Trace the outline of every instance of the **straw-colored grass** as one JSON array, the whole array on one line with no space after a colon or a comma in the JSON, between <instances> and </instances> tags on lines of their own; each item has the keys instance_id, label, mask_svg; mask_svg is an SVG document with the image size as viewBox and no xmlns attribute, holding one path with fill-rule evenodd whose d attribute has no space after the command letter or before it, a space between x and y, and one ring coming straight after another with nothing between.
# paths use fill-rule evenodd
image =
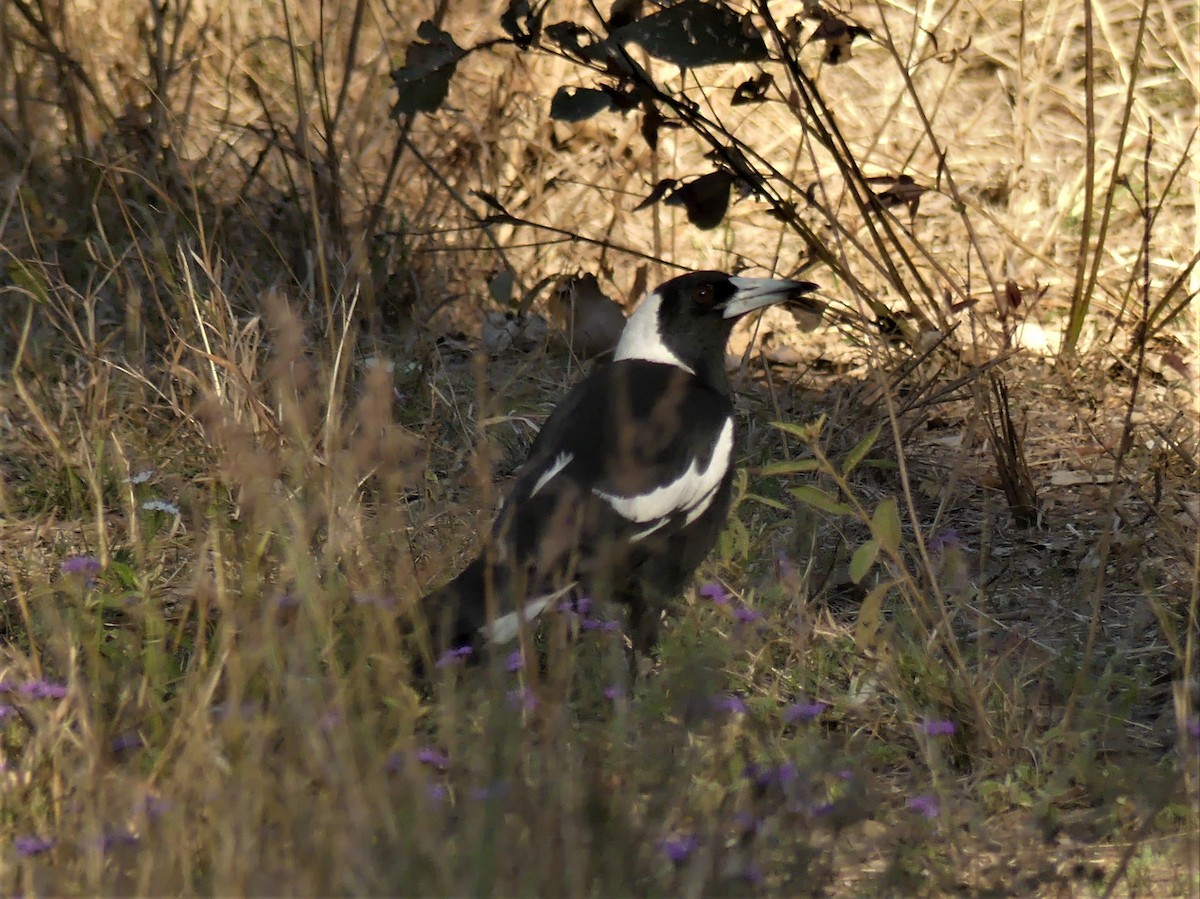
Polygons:
<instances>
[{"instance_id":1,"label":"straw-colored grass","mask_svg":"<svg viewBox=\"0 0 1200 899\"><path fill-rule=\"evenodd\" d=\"M737 199L719 228L698 231L675 205L633 210L658 181L710 172L704 129L665 130L651 152L633 112L567 125L547 117L554 89L598 80L560 55L502 45L467 55L437 115L391 118L392 80L421 17L433 17L467 49L497 36L503 5L136 3L10 0L0 12L0 586L0 894L494 894L1195 895L1200 892L1200 497L1197 135L1200 25L1194 3L862 4L840 11L871 32L841 65L822 65L816 45L798 54L811 97L775 62L766 103L731 106L734 88L760 69L747 64L679 72L632 51L659 83L692 99L714 123L707 139L749 147L796 218L786 227L762 199ZM631 686L619 635L604 629L567 640L568 618L556 614L539 635L542 662L439 668L431 686L413 682L407 613L468 556L544 416L581 369L559 342L487 355L479 341L493 275L510 271L516 300L549 317L544 279L589 270L620 300L676 267L804 271L834 304L828 324L811 335L770 314L737 336L741 452L736 511L699 581L710 588L681 598L654 666ZM917 209L872 213L854 199L854 166L868 177L909 175L926 190ZM544 20L600 25L588 4L553 3ZM484 223L487 194L523 223ZM802 5L770 7L781 26ZM818 140L817 120L845 143Z\"/></svg>"}]
</instances>

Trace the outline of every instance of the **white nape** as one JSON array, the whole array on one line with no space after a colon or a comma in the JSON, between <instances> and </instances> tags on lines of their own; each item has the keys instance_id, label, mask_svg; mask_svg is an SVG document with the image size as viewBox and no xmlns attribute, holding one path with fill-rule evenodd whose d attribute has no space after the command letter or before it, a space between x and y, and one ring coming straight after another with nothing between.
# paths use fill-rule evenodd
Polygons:
<instances>
[{"instance_id":1,"label":"white nape","mask_svg":"<svg viewBox=\"0 0 1200 899\"><path fill-rule=\"evenodd\" d=\"M638 360L673 365L691 374L695 374L694 370L683 362L664 342L659 313L663 297L654 290L644 298L627 321L615 351L614 361L627 360Z\"/></svg>"}]
</instances>

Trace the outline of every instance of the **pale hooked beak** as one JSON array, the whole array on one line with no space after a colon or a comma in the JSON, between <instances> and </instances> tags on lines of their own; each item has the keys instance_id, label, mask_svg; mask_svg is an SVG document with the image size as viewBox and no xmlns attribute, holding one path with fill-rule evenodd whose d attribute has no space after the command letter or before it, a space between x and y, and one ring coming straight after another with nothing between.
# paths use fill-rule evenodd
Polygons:
<instances>
[{"instance_id":1,"label":"pale hooked beak","mask_svg":"<svg viewBox=\"0 0 1200 899\"><path fill-rule=\"evenodd\" d=\"M723 317L727 319L737 318L761 308L788 300L794 300L819 289L819 285L810 282L782 279L752 278L733 276L729 279L737 292L722 306Z\"/></svg>"}]
</instances>

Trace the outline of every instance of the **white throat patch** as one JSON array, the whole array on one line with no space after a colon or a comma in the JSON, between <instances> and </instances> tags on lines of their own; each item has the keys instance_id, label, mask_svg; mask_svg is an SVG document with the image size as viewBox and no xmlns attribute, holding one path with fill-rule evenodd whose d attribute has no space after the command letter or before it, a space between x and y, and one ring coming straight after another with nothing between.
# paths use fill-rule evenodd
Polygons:
<instances>
[{"instance_id":1,"label":"white throat patch","mask_svg":"<svg viewBox=\"0 0 1200 899\"><path fill-rule=\"evenodd\" d=\"M653 291L644 298L627 321L615 351L614 360L639 360L675 366L695 375L694 370L685 364L663 341L659 316L662 298L658 291Z\"/></svg>"}]
</instances>

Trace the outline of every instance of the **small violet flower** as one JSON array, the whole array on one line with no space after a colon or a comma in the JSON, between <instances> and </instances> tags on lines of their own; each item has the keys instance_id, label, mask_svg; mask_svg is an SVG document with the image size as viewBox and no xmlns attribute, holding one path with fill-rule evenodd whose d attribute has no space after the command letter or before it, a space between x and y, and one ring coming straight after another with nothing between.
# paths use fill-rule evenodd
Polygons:
<instances>
[{"instance_id":1,"label":"small violet flower","mask_svg":"<svg viewBox=\"0 0 1200 899\"><path fill-rule=\"evenodd\" d=\"M679 835L674 837L661 840L658 845L664 855L673 862L678 864L687 860L700 845L700 839L693 835Z\"/></svg>"},{"instance_id":2,"label":"small violet flower","mask_svg":"<svg viewBox=\"0 0 1200 899\"><path fill-rule=\"evenodd\" d=\"M512 652L507 658L505 666L507 671L513 673L520 671L524 667L524 662L522 653L519 649Z\"/></svg>"},{"instance_id":3,"label":"small violet flower","mask_svg":"<svg viewBox=\"0 0 1200 899\"><path fill-rule=\"evenodd\" d=\"M450 764L449 756L444 752L438 749L430 747L425 747L418 750L416 757L419 763L441 770L446 770Z\"/></svg>"},{"instance_id":4,"label":"small violet flower","mask_svg":"<svg viewBox=\"0 0 1200 899\"><path fill-rule=\"evenodd\" d=\"M787 723L804 722L809 722L820 716L825 710L829 708L829 704L821 701L813 701L811 702L798 702L788 707L784 713L784 718Z\"/></svg>"},{"instance_id":5,"label":"small violet flower","mask_svg":"<svg viewBox=\"0 0 1200 899\"><path fill-rule=\"evenodd\" d=\"M737 608L734 612L734 616L736 620L742 623L751 623L762 619L762 614L745 606Z\"/></svg>"},{"instance_id":6,"label":"small violet flower","mask_svg":"<svg viewBox=\"0 0 1200 899\"><path fill-rule=\"evenodd\" d=\"M922 728L925 734L936 737L947 736L953 735L956 731L956 726L953 721L947 720L925 719L922 723Z\"/></svg>"},{"instance_id":7,"label":"small violet flower","mask_svg":"<svg viewBox=\"0 0 1200 899\"><path fill-rule=\"evenodd\" d=\"M937 817L940 813L940 804L938 799L934 796L926 794L911 797L906 803L906 807L927 819L932 819Z\"/></svg>"},{"instance_id":8,"label":"small violet flower","mask_svg":"<svg viewBox=\"0 0 1200 899\"><path fill-rule=\"evenodd\" d=\"M5 704L0 704L0 722L16 715L15 709L11 705Z\"/></svg>"},{"instance_id":9,"label":"small violet flower","mask_svg":"<svg viewBox=\"0 0 1200 899\"><path fill-rule=\"evenodd\" d=\"M615 701L621 697L622 693L621 688L614 684L606 686L603 690L603 696L611 701Z\"/></svg>"},{"instance_id":10,"label":"small violet flower","mask_svg":"<svg viewBox=\"0 0 1200 899\"><path fill-rule=\"evenodd\" d=\"M21 857L29 857L51 850L55 845L55 840L33 836L15 837L13 844L16 851Z\"/></svg>"},{"instance_id":11,"label":"small violet flower","mask_svg":"<svg viewBox=\"0 0 1200 899\"><path fill-rule=\"evenodd\" d=\"M581 596L576 598L563 601L558 606L558 610L563 613L572 613L582 616L587 616L591 610L592 602L589 596Z\"/></svg>"},{"instance_id":12,"label":"small violet flower","mask_svg":"<svg viewBox=\"0 0 1200 899\"><path fill-rule=\"evenodd\" d=\"M110 749L114 754L118 755L144 747L144 742L136 731L129 731L118 735L111 740L110 745Z\"/></svg>"},{"instance_id":13,"label":"small violet flower","mask_svg":"<svg viewBox=\"0 0 1200 899\"><path fill-rule=\"evenodd\" d=\"M60 699L65 697L68 691L65 685L43 680L36 680L23 683L18 690L27 697L34 699Z\"/></svg>"},{"instance_id":14,"label":"small violet flower","mask_svg":"<svg viewBox=\"0 0 1200 899\"><path fill-rule=\"evenodd\" d=\"M699 595L703 596L709 599L716 605L724 605L729 602L730 596L719 582L711 582L704 585L699 588Z\"/></svg>"},{"instance_id":15,"label":"small violet flower","mask_svg":"<svg viewBox=\"0 0 1200 899\"><path fill-rule=\"evenodd\" d=\"M92 555L75 555L67 558L60 564L60 570L65 574L76 574L91 577L99 573L102 569L102 564Z\"/></svg>"},{"instance_id":16,"label":"small violet flower","mask_svg":"<svg viewBox=\"0 0 1200 899\"><path fill-rule=\"evenodd\" d=\"M1200 740L1200 716L1191 716L1186 723L1186 731L1192 739Z\"/></svg>"},{"instance_id":17,"label":"small violet flower","mask_svg":"<svg viewBox=\"0 0 1200 899\"><path fill-rule=\"evenodd\" d=\"M109 830L104 833L100 839L99 844L102 852L108 852L120 846L130 846L137 845L139 841L137 835L127 830Z\"/></svg>"},{"instance_id":18,"label":"small violet flower","mask_svg":"<svg viewBox=\"0 0 1200 899\"><path fill-rule=\"evenodd\" d=\"M462 646L447 650L439 659L434 666L440 669L450 667L457 665L472 655L474 650L469 646Z\"/></svg>"},{"instance_id":19,"label":"small violet flower","mask_svg":"<svg viewBox=\"0 0 1200 899\"><path fill-rule=\"evenodd\" d=\"M527 687L523 688L510 690L506 692L506 698L510 706L528 711L536 709L538 705L538 700L534 691Z\"/></svg>"},{"instance_id":20,"label":"small violet flower","mask_svg":"<svg viewBox=\"0 0 1200 899\"><path fill-rule=\"evenodd\" d=\"M929 543L929 548L931 552L938 553L959 546L961 541L956 529L950 528L940 532L931 539Z\"/></svg>"},{"instance_id":21,"label":"small violet flower","mask_svg":"<svg viewBox=\"0 0 1200 899\"><path fill-rule=\"evenodd\" d=\"M732 714L743 714L747 712L747 707L744 701L740 697L730 694L712 697L711 701L714 710L728 712Z\"/></svg>"}]
</instances>

